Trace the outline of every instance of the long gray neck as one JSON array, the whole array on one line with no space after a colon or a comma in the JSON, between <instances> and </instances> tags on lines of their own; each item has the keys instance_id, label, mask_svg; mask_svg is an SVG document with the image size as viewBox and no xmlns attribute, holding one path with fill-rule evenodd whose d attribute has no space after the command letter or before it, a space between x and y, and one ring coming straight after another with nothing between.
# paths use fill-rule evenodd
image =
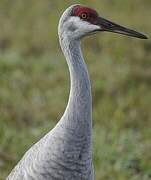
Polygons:
<instances>
[{"instance_id":1,"label":"long gray neck","mask_svg":"<svg viewBox=\"0 0 151 180\"><path fill-rule=\"evenodd\" d=\"M69 68L70 76L70 92L68 104L62 119L62 123L63 123L69 128L74 129L79 133L86 133L90 135L91 135L92 123L92 106L91 89L89 77L86 65L83 58L80 45L80 41L79 40L75 40L71 42L68 41L68 39L61 39L60 37L60 41L61 47L66 58L67 63Z\"/></svg>"}]
</instances>

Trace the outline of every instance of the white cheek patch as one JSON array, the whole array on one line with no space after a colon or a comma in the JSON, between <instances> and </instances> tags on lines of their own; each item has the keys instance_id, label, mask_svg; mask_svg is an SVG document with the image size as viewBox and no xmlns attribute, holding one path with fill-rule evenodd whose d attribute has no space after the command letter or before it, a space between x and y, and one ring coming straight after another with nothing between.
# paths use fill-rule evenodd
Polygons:
<instances>
[{"instance_id":1,"label":"white cheek patch","mask_svg":"<svg viewBox=\"0 0 151 180\"><path fill-rule=\"evenodd\" d=\"M70 22L75 24L82 19L80 19L80 18L75 16L71 16L68 21L70 24Z\"/></svg>"},{"instance_id":2,"label":"white cheek patch","mask_svg":"<svg viewBox=\"0 0 151 180\"><path fill-rule=\"evenodd\" d=\"M79 20L76 20L80 18L76 17L70 17L66 23L65 24L66 29L72 32L76 31L78 29L77 22Z\"/></svg>"},{"instance_id":3,"label":"white cheek patch","mask_svg":"<svg viewBox=\"0 0 151 180\"><path fill-rule=\"evenodd\" d=\"M67 21L71 23L69 23L71 27L76 27L74 28L77 29L81 32L85 33L90 32L95 30L99 30L101 28L99 26L95 25L94 25L86 21L84 21L78 17L70 17L69 21ZM71 25L72 23L72 26Z\"/></svg>"},{"instance_id":4,"label":"white cheek patch","mask_svg":"<svg viewBox=\"0 0 151 180\"><path fill-rule=\"evenodd\" d=\"M68 29L69 31L73 32L77 30L79 28L73 24L69 26Z\"/></svg>"}]
</instances>

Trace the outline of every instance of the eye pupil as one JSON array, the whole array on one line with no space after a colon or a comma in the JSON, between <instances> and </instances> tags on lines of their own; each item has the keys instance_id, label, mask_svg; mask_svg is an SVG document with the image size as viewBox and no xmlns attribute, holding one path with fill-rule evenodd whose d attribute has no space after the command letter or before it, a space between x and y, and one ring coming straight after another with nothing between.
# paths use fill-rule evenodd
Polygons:
<instances>
[{"instance_id":1,"label":"eye pupil","mask_svg":"<svg viewBox=\"0 0 151 180\"><path fill-rule=\"evenodd\" d=\"M82 13L81 15L82 19L86 19L87 18L87 14L86 13Z\"/></svg>"}]
</instances>

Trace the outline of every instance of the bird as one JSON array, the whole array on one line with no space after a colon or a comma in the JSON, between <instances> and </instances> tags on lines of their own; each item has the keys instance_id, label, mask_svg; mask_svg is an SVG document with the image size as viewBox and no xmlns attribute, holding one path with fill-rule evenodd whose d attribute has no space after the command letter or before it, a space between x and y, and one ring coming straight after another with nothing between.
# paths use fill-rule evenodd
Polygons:
<instances>
[{"instance_id":1,"label":"bird","mask_svg":"<svg viewBox=\"0 0 151 180\"><path fill-rule=\"evenodd\" d=\"M58 32L60 45L63 52L69 69L70 81L70 91L67 106L63 115L54 128L51 130L27 151L22 158L8 176L6 180L94 180L95 175L93 166L92 153L92 104L91 85L89 75L86 64L84 60L80 44L82 39L86 36L92 35L98 32L111 32L143 39L147 39L147 36L143 34L115 23L100 16L99 15L96 10L81 4L74 4L65 10L60 19L58 27Z\"/></svg>"}]
</instances>

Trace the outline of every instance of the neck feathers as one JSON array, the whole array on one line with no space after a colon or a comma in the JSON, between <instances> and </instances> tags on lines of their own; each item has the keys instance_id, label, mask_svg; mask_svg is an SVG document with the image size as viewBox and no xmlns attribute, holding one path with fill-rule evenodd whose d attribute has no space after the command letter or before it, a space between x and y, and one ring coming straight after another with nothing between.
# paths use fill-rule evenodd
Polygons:
<instances>
[{"instance_id":1,"label":"neck feathers","mask_svg":"<svg viewBox=\"0 0 151 180\"><path fill-rule=\"evenodd\" d=\"M87 133L91 133L92 125L92 117L91 119L92 111L92 106L91 89L89 77L86 65L83 58L80 45L80 41L78 40L77 40L70 42L66 39L65 38L61 39L60 37L60 43L68 65L70 74L70 92L68 104L63 117L64 121L67 121L65 125L69 126L74 129L77 128L80 132L80 128L84 133L84 129Z\"/></svg>"}]
</instances>

